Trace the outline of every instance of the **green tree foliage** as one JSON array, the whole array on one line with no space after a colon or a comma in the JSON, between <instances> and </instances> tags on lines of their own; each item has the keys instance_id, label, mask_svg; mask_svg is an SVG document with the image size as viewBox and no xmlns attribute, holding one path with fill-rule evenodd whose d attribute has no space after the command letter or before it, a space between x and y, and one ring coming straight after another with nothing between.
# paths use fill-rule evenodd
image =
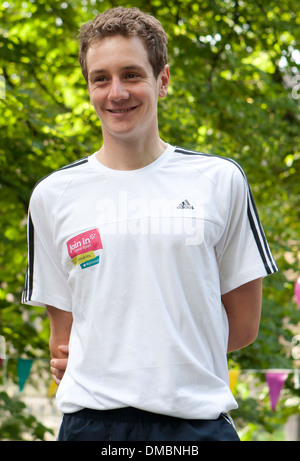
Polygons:
<instances>
[{"instance_id":1,"label":"green tree foliage","mask_svg":"<svg viewBox=\"0 0 300 461\"><path fill-rule=\"evenodd\" d=\"M293 368L299 365L292 357L293 337L299 333L299 311L293 299L293 285L299 269L299 198L300 194L299 109L300 90L296 87L299 75L300 52L297 48L300 33L299 0L266 1L205 0L198 2L190 0L138 0L134 3L120 2L124 6L136 6L154 15L161 21L169 36L169 57L172 79L168 97L159 103L161 137L170 143L233 158L240 163L248 176L266 234L280 269L279 273L265 280L262 321L258 340L251 346L230 355L229 362L242 368ZM49 328L44 309L21 306L20 301L26 265L26 213L31 190L37 181L51 171L98 149L101 143L100 123L89 102L87 90L78 62L77 36L79 27L99 12L121 4L114 1L82 0L7 0L0 5L0 73L5 80L6 90L5 98L0 99L0 129L1 253L0 334L6 337L10 354L34 357L48 357L48 340ZM269 431L290 414L300 410L291 375L288 379L285 393L275 417L269 410L267 400L262 400L259 405L241 392L237 397L240 402L239 417Z\"/></svg>"},{"instance_id":2,"label":"green tree foliage","mask_svg":"<svg viewBox=\"0 0 300 461\"><path fill-rule=\"evenodd\" d=\"M37 421L37 419L26 411L26 405L16 396L12 398L8 396L6 392L0 392L0 436L1 440L12 440L16 441L31 440L29 441L38 440L44 440L47 432L53 432Z\"/></svg>"}]
</instances>

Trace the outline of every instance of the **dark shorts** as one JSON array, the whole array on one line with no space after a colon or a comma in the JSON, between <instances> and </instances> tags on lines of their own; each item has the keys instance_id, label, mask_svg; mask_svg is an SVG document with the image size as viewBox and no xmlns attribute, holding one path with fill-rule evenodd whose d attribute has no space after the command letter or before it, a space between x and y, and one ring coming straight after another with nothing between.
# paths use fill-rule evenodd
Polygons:
<instances>
[{"instance_id":1,"label":"dark shorts","mask_svg":"<svg viewBox=\"0 0 300 461\"><path fill-rule=\"evenodd\" d=\"M217 420L188 420L162 415L155 414L132 408L123 408L121 409L102 411L85 409L74 413L64 414L58 436L58 441L175 441L240 441L230 417L226 414L221 414Z\"/></svg>"}]
</instances>

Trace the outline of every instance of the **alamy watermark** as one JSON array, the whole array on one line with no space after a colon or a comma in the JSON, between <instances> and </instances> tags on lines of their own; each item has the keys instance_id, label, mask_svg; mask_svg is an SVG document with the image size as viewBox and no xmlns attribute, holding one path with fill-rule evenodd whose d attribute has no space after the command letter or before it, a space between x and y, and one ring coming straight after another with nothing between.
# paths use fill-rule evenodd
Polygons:
<instances>
[{"instance_id":1,"label":"alamy watermark","mask_svg":"<svg viewBox=\"0 0 300 461\"><path fill-rule=\"evenodd\" d=\"M115 200L108 198L99 199L96 206L99 222L105 224L102 228L102 233L116 234L121 235L167 235L178 241L178 237L183 240L185 245L198 245L203 242L204 232L204 202L193 194L188 200L180 197L170 200L162 198L154 198L150 199L140 198L130 198L126 190L120 190Z\"/></svg>"},{"instance_id":2,"label":"alamy watermark","mask_svg":"<svg viewBox=\"0 0 300 461\"><path fill-rule=\"evenodd\" d=\"M4 76L0 75L0 99L5 99L6 97L6 82Z\"/></svg>"}]
</instances>

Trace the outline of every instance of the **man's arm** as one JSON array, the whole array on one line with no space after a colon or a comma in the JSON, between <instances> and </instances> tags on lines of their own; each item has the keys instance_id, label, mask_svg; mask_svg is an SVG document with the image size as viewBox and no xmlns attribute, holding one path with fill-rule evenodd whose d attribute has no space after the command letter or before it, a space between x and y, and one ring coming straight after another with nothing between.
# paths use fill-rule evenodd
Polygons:
<instances>
[{"instance_id":1,"label":"man's arm","mask_svg":"<svg viewBox=\"0 0 300 461\"><path fill-rule=\"evenodd\" d=\"M56 384L59 384L66 368L68 356L68 346L73 319L72 313L58 309L52 306L46 305L50 323L50 333L49 346L51 358L50 369Z\"/></svg>"},{"instance_id":2,"label":"man's arm","mask_svg":"<svg viewBox=\"0 0 300 461\"><path fill-rule=\"evenodd\" d=\"M260 278L245 284L229 292L222 296L222 302L226 310L229 324L229 331L228 352L240 349L254 342L258 334L261 314L262 294L262 279Z\"/></svg>"}]
</instances>

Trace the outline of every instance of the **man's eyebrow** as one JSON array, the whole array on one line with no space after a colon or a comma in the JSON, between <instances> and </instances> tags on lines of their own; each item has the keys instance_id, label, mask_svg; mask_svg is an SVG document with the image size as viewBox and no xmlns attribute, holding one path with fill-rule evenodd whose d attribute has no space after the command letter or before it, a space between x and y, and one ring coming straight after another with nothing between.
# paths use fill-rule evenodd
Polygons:
<instances>
[{"instance_id":1,"label":"man's eyebrow","mask_svg":"<svg viewBox=\"0 0 300 461\"><path fill-rule=\"evenodd\" d=\"M136 65L127 65L129 66L125 66L120 69L122 71L128 70L132 70L141 72L145 70L144 69L142 66ZM96 75L103 74L108 72L108 70L104 69L96 69L92 71L91 71L89 76L92 78L96 76Z\"/></svg>"},{"instance_id":2,"label":"man's eyebrow","mask_svg":"<svg viewBox=\"0 0 300 461\"><path fill-rule=\"evenodd\" d=\"M144 67L137 65L128 65L130 66L126 66L121 69L124 70L132 70L143 71L145 70Z\"/></svg>"}]
</instances>

